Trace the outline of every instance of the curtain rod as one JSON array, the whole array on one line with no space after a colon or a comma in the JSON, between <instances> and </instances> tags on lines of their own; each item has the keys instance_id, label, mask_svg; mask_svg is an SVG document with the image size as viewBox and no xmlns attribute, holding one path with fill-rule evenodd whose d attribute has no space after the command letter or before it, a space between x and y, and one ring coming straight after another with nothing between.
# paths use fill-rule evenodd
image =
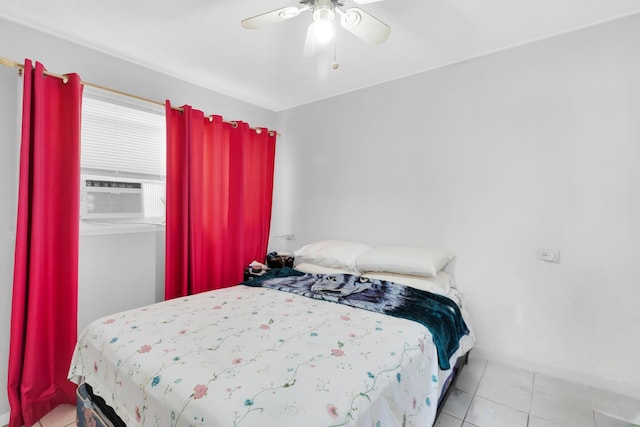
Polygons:
<instances>
[{"instance_id":1,"label":"curtain rod","mask_svg":"<svg viewBox=\"0 0 640 427\"><path fill-rule=\"evenodd\" d=\"M164 103L128 93L115 89L92 83L81 80L81 84L109 92L128 97L145 102L165 107L165 103ZM19 75L22 75L25 66L16 61L0 57L0 65L17 68ZM68 80L68 76L57 74L44 70L44 75L54 77L60 79L66 84ZM238 121L223 121L223 122L232 125L235 129L238 125ZM184 109L180 107L171 106L172 109L182 112ZM263 132L261 128L252 128L251 129L259 133ZM207 116L208 120L213 120L213 115ZM281 136L280 133L276 132L276 136ZM269 131L270 134L275 131Z\"/></svg>"}]
</instances>

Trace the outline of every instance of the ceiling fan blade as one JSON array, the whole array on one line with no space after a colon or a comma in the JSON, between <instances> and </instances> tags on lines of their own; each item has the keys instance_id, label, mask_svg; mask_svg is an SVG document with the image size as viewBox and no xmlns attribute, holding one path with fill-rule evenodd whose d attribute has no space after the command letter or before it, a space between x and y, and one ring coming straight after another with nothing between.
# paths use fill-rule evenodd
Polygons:
<instances>
[{"instance_id":1,"label":"ceiling fan blade","mask_svg":"<svg viewBox=\"0 0 640 427\"><path fill-rule=\"evenodd\" d=\"M246 29L254 29L280 22L298 16L303 11L309 9L308 5L300 8L294 7L285 7L248 18L241 21L241 26Z\"/></svg>"},{"instance_id":2,"label":"ceiling fan blade","mask_svg":"<svg viewBox=\"0 0 640 427\"><path fill-rule=\"evenodd\" d=\"M380 44L387 40L391 30L390 26L381 21L359 8L355 7L344 10L337 8L336 9L341 16L341 26L369 44Z\"/></svg>"},{"instance_id":3,"label":"ceiling fan blade","mask_svg":"<svg viewBox=\"0 0 640 427\"><path fill-rule=\"evenodd\" d=\"M366 4L380 2L384 0L354 0L355 3L360 4Z\"/></svg>"}]
</instances>

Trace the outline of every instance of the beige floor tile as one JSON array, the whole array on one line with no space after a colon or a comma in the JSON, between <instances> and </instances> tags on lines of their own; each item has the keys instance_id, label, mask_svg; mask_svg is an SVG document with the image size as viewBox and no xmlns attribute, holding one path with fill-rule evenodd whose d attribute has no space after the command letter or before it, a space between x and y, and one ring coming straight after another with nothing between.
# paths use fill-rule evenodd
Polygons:
<instances>
[{"instance_id":1,"label":"beige floor tile","mask_svg":"<svg viewBox=\"0 0 640 427\"><path fill-rule=\"evenodd\" d=\"M597 411L607 416L628 422L628 424L633 426L640 425L640 401L629 397L602 390L597 389L593 391L593 408Z\"/></svg>"},{"instance_id":2,"label":"beige floor tile","mask_svg":"<svg viewBox=\"0 0 640 427\"><path fill-rule=\"evenodd\" d=\"M534 392L531 408L531 415L550 421L565 427L595 427L593 410L590 405L579 400L573 401L550 396L551 395Z\"/></svg>"},{"instance_id":3,"label":"beige floor tile","mask_svg":"<svg viewBox=\"0 0 640 427\"><path fill-rule=\"evenodd\" d=\"M76 406L68 405L64 404L57 407L49 413L43 417L40 421L40 425L43 427L65 427L71 425L75 425L76 419Z\"/></svg>"},{"instance_id":4,"label":"beige floor tile","mask_svg":"<svg viewBox=\"0 0 640 427\"><path fill-rule=\"evenodd\" d=\"M496 403L478 396L475 396L473 400L465 421L480 427L526 427L528 420L528 414L524 412Z\"/></svg>"},{"instance_id":5,"label":"beige floor tile","mask_svg":"<svg viewBox=\"0 0 640 427\"><path fill-rule=\"evenodd\" d=\"M527 413L530 409L534 378L534 373L530 371L511 367L495 363L489 362L475 395Z\"/></svg>"}]
</instances>

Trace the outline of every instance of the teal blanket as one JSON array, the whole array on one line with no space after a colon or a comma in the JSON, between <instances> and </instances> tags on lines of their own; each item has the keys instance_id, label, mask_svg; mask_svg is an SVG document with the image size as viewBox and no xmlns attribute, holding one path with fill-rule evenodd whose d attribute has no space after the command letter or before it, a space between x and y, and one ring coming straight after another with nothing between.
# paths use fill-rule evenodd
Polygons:
<instances>
[{"instance_id":1,"label":"teal blanket","mask_svg":"<svg viewBox=\"0 0 640 427\"><path fill-rule=\"evenodd\" d=\"M431 333L437 349L439 366L443 370L451 369L449 360L459 347L459 340L469 332L456 303L444 296L424 291L387 281L368 279L360 276L347 274L306 274L287 267L272 270L257 278L241 283L248 286L269 288L293 293L311 298L324 300L356 307L418 322L426 327Z\"/></svg>"}]
</instances>

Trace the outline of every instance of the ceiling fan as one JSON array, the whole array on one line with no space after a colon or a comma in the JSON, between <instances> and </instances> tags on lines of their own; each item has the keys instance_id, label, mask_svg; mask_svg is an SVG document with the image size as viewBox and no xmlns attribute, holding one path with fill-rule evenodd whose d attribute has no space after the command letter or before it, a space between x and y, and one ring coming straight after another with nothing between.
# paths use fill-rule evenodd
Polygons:
<instances>
[{"instance_id":1,"label":"ceiling fan","mask_svg":"<svg viewBox=\"0 0 640 427\"><path fill-rule=\"evenodd\" d=\"M308 10L312 12L313 21L308 28L304 52L304 56L311 56L316 53L318 47L333 38L335 30L334 22L337 14L342 27L364 41L374 45L382 43L388 38L391 30L389 26L372 15L357 7L343 9L344 0L299 0L301 7L285 7L254 16L241 21L242 28L255 29L296 17L303 12ZM358 4L365 4L378 2L383 0L353 0Z\"/></svg>"}]
</instances>

